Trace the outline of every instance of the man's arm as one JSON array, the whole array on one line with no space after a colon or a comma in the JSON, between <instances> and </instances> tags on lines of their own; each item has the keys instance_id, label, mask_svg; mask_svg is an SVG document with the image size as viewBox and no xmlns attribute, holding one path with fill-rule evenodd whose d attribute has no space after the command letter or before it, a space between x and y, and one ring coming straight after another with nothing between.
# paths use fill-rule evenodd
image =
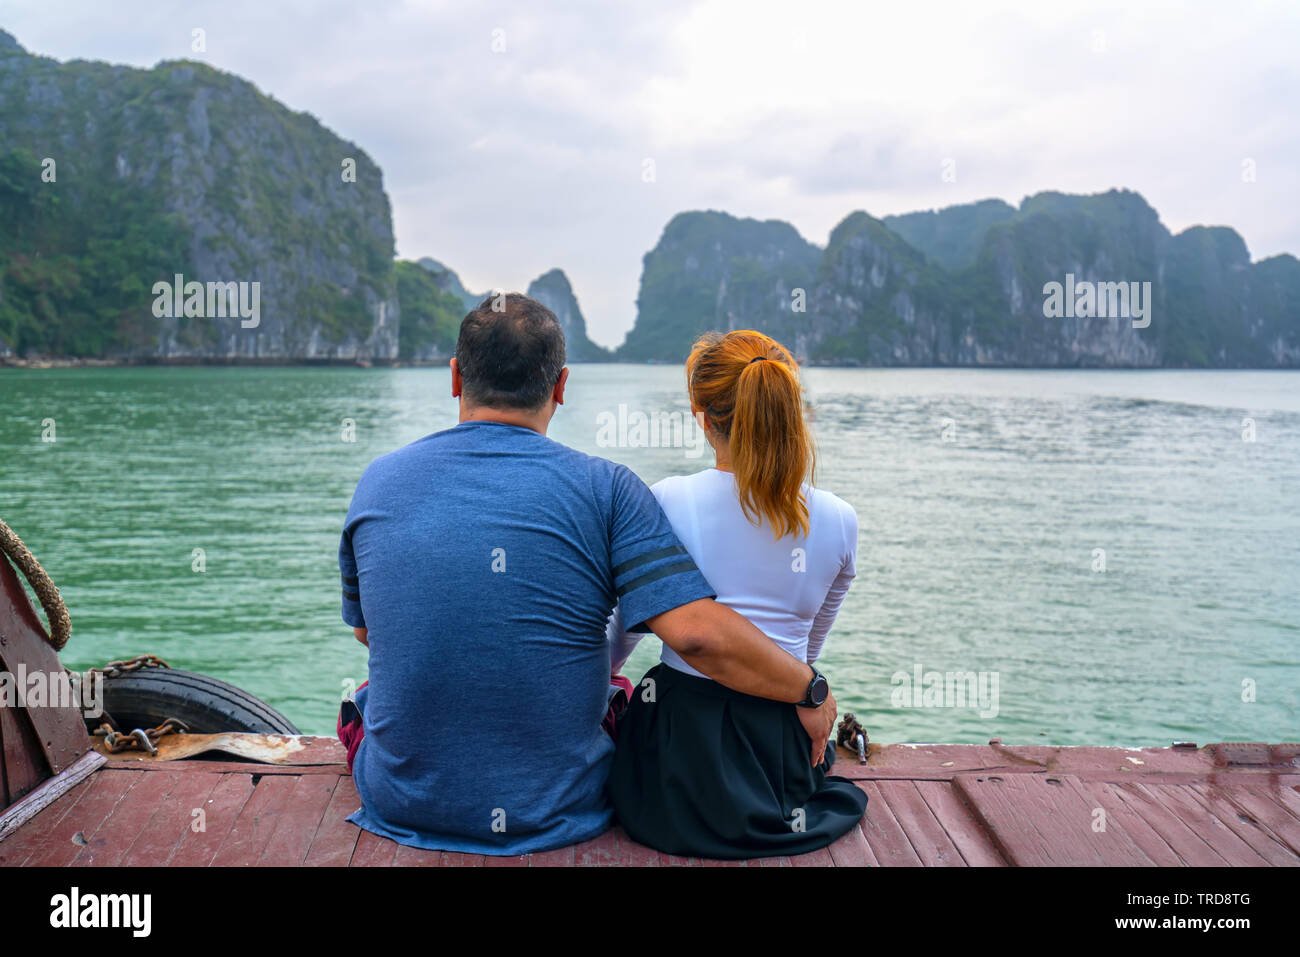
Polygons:
<instances>
[{"instance_id":1,"label":"man's arm","mask_svg":"<svg viewBox=\"0 0 1300 957\"><path fill-rule=\"evenodd\" d=\"M646 625L691 666L724 686L745 694L794 704L803 700L814 675L811 667L788 654L743 616L711 599L700 599L684 604L646 620ZM802 723L812 740L811 764L816 767L824 761L826 744L834 727L836 708L833 696L829 695L819 708L797 708Z\"/></svg>"},{"instance_id":2,"label":"man's arm","mask_svg":"<svg viewBox=\"0 0 1300 957\"><path fill-rule=\"evenodd\" d=\"M353 627L354 635L359 642L368 647L368 629L363 627Z\"/></svg>"}]
</instances>

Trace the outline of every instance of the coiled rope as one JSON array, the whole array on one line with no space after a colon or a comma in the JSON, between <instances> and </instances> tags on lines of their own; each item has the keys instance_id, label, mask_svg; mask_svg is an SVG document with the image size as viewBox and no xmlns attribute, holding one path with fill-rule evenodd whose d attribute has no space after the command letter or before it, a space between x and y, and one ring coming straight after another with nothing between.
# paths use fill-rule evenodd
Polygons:
<instances>
[{"instance_id":1,"label":"coiled rope","mask_svg":"<svg viewBox=\"0 0 1300 957\"><path fill-rule=\"evenodd\" d=\"M32 588L45 612L49 625L49 633L44 636L49 644L57 651L63 650L70 635L70 617L59 591L40 564L21 540L4 521L0 518L0 549L20 570Z\"/></svg>"}]
</instances>

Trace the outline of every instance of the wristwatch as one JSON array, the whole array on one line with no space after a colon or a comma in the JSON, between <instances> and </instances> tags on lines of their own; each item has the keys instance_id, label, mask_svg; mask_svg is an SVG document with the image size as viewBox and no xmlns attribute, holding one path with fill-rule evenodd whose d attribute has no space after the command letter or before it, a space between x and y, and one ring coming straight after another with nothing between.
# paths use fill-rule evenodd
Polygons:
<instances>
[{"instance_id":1,"label":"wristwatch","mask_svg":"<svg viewBox=\"0 0 1300 957\"><path fill-rule=\"evenodd\" d=\"M813 672L813 677L809 684L804 700L797 704L801 707L814 708L819 707L824 703L829 694L829 684L826 678L815 667L810 665Z\"/></svg>"}]
</instances>

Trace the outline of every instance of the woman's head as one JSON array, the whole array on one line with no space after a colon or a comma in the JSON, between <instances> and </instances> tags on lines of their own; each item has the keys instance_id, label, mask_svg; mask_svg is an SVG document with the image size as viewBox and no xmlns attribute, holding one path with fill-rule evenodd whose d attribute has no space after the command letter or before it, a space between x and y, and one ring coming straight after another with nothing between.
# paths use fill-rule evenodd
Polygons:
<instances>
[{"instance_id":1,"label":"woman's head","mask_svg":"<svg viewBox=\"0 0 1300 957\"><path fill-rule=\"evenodd\" d=\"M736 479L741 506L749 518L765 518L778 536L808 533L808 509L802 493L803 482L811 477L814 465L814 446L805 418L797 365L787 349L773 339L757 331L747 330L725 333L707 333L695 343L685 365L693 412L703 413L715 440L725 443Z\"/></svg>"}]
</instances>

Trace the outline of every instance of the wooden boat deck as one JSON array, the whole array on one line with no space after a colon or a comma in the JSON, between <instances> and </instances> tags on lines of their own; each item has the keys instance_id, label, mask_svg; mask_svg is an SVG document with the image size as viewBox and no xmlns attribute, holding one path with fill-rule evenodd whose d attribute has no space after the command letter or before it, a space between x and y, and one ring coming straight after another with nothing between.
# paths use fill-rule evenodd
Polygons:
<instances>
[{"instance_id":1,"label":"wooden boat deck","mask_svg":"<svg viewBox=\"0 0 1300 957\"><path fill-rule=\"evenodd\" d=\"M337 740L305 737L290 766L193 759L169 763L92 753L7 811L0 823L0 866L241 866L254 865L359 866L488 866L721 865L727 866L1300 865L1300 745L1231 744L1155 749L1024 747L953 745L874 745L868 766L841 749L837 773L852 778L871 798L860 825L827 849L798 857L726 862L671 857L633 842L618 828L577 846L520 857L489 857L408 848L359 829L344 819L361 805ZM194 830L197 808L203 808L204 829Z\"/></svg>"}]
</instances>

